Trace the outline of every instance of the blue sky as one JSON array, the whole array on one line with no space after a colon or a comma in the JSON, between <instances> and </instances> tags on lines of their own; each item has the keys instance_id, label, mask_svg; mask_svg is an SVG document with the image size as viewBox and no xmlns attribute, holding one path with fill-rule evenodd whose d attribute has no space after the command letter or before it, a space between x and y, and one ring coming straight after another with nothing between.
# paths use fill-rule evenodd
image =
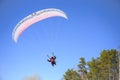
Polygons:
<instances>
[{"instance_id":1,"label":"blue sky","mask_svg":"<svg viewBox=\"0 0 120 80\"><path fill-rule=\"evenodd\" d=\"M73 68L77 69L77 65L80 57L84 57L87 61L91 60L92 57L98 57L103 49L116 49L120 44L120 1L118 0L1 0L0 5L0 76L1 80L23 80L25 76L35 75L35 74L39 75L42 80L60 80L63 76L64 72L69 68ZM34 24L22 33L21 37L20 35L17 45L12 39L12 32L17 23L22 19L32 13L47 8L55 8L63 10L67 15L68 16L68 20L62 19L64 18L56 17L47 19ZM47 57L46 54L50 55L53 51L57 57L57 66L53 67L46 61Z\"/></svg>"}]
</instances>

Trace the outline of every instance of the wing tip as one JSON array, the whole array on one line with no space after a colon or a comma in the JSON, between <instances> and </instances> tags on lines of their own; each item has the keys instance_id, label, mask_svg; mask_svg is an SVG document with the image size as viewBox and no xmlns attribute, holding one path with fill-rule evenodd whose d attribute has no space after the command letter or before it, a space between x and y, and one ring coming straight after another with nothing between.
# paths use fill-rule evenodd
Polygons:
<instances>
[{"instance_id":1,"label":"wing tip","mask_svg":"<svg viewBox=\"0 0 120 80\"><path fill-rule=\"evenodd\" d=\"M17 43L17 39L15 39L14 37L12 38L15 43Z\"/></svg>"}]
</instances>

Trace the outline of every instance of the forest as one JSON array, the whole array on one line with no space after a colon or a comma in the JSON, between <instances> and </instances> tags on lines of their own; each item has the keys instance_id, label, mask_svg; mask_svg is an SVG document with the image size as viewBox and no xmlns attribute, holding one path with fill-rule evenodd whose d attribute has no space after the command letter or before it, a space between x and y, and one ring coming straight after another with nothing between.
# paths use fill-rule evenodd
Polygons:
<instances>
[{"instance_id":1,"label":"forest","mask_svg":"<svg viewBox=\"0 0 120 80\"><path fill-rule=\"evenodd\" d=\"M79 68L77 70L72 68L73 69L69 69L64 73L63 78L65 80L118 80L119 78L119 56L118 58L119 51L116 50L116 49L113 49L109 50L105 50L101 51L99 57L95 58L94 57L90 59L92 60L88 61L85 61L87 60L83 57L80 57L79 62L78 60L78 65L75 65Z\"/></svg>"}]
</instances>

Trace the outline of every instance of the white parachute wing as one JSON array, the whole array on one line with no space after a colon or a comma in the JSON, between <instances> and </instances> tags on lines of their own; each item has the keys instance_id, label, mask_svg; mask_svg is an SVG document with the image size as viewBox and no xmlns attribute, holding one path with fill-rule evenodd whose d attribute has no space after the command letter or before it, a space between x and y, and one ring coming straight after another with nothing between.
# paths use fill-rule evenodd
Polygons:
<instances>
[{"instance_id":1,"label":"white parachute wing","mask_svg":"<svg viewBox=\"0 0 120 80\"><path fill-rule=\"evenodd\" d=\"M49 9L44 9L37 12L35 12L26 17L19 22L15 27L12 33L12 37L15 42L17 42L17 41L19 37L22 33L22 32L32 25L33 24L37 22L48 18L57 16L62 17L66 19L68 19L66 14L61 10L53 8L47 8Z\"/></svg>"}]
</instances>

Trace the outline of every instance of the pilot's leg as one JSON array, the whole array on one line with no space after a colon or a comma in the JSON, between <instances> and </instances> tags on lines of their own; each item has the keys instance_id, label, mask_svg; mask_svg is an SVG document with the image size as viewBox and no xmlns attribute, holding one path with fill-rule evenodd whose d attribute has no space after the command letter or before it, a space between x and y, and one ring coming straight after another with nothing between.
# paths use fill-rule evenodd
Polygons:
<instances>
[{"instance_id":1,"label":"pilot's leg","mask_svg":"<svg viewBox=\"0 0 120 80\"><path fill-rule=\"evenodd\" d=\"M51 65L54 66L54 63L52 61Z\"/></svg>"},{"instance_id":2,"label":"pilot's leg","mask_svg":"<svg viewBox=\"0 0 120 80\"><path fill-rule=\"evenodd\" d=\"M56 62L53 63L56 65Z\"/></svg>"}]
</instances>

